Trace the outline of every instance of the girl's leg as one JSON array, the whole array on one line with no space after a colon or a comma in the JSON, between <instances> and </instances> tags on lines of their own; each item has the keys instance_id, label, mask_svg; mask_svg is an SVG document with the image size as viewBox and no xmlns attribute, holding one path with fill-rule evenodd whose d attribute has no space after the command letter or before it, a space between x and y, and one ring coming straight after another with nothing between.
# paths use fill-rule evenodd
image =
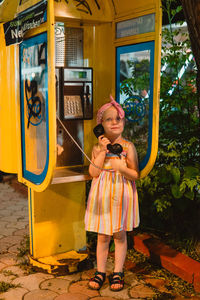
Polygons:
<instances>
[{"instance_id":1,"label":"girl's leg","mask_svg":"<svg viewBox=\"0 0 200 300\"><path fill-rule=\"evenodd\" d=\"M109 235L99 234L98 233L97 248L96 252L97 260L97 271L105 273L106 271L106 265L108 253L110 240L111 237ZM98 287L98 283L92 281L88 283L91 287L96 288ZM97 275L102 279L104 278L100 275Z\"/></svg>"},{"instance_id":2,"label":"girl's leg","mask_svg":"<svg viewBox=\"0 0 200 300\"><path fill-rule=\"evenodd\" d=\"M114 236L115 248L115 263L114 272L123 272L123 268L126 256L127 248L127 240L126 231L119 231L121 232L114 233L113 238ZM113 289L118 289L122 287L122 285L118 284L115 284L111 285L112 290Z\"/></svg>"}]
</instances>

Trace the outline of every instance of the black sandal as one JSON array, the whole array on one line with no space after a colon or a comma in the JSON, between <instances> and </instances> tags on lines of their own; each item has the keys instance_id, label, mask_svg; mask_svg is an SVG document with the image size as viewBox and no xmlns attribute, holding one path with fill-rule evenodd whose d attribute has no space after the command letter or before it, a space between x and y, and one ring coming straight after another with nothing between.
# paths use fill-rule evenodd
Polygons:
<instances>
[{"instance_id":1,"label":"black sandal","mask_svg":"<svg viewBox=\"0 0 200 300\"><path fill-rule=\"evenodd\" d=\"M99 290L102 286L104 282L106 277L106 273L96 271L95 274L95 276L91 278L90 278L88 285L90 289L95 290ZM96 282L99 286L97 288L93 287L92 288L89 284L91 282ZM104 279L100 279L102 278L97 275L101 275L103 278Z\"/></svg>"},{"instance_id":2,"label":"black sandal","mask_svg":"<svg viewBox=\"0 0 200 300\"><path fill-rule=\"evenodd\" d=\"M110 290L113 291L121 291L124 287L124 272L112 272L114 273L110 275L109 278L110 285ZM111 284L112 285L114 284L119 284L123 286L119 288L111 288Z\"/></svg>"}]
</instances>

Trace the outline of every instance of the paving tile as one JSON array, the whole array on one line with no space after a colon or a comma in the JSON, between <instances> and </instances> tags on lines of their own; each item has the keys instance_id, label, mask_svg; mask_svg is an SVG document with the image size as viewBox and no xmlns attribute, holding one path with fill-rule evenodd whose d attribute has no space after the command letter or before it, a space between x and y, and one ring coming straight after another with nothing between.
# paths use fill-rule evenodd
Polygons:
<instances>
[{"instance_id":1,"label":"paving tile","mask_svg":"<svg viewBox=\"0 0 200 300\"><path fill-rule=\"evenodd\" d=\"M12 187L9 187L11 186L6 183L0 183L0 187L1 191L4 190L11 190L9 189L14 190Z\"/></svg>"},{"instance_id":2,"label":"paving tile","mask_svg":"<svg viewBox=\"0 0 200 300\"><path fill-rule=\"evenodd\" d=\"M88 280L92 277L93 277L96 271L96 269L89 269L91 270L84 271L81 276L82 280Z\"/></svg>"},{"instance_id":3,"label":"paving tile","mask_svg":"<svg viewBox=\"0 0 200 300\"><path fill-rule=\"evenodd\" d=\"M129 292L131 297L134 298L151 298L155 296L155 292L150 288L142 284L136 286L131 288Z\"/></svg>"},{"instance_id":4,"label":"paving tile","mask_svg":"<svg viewBox=\"0 0 200 300\"><path fill-rule=\"evenodd\" d=\"M4 236L2 237L10 236L8 235L13 235L16 230L16 228L9 228L3 227L5 228L0 228L0 234Z\"/></svg>"},{"instance_id":5,"label":"paving tile","mask_svg":"<svg viewBox=\"0 0 200 300\"><path fill-rule=\"evenodd\" d=\"M0 273L1 271L1 270L5 268L6 266L6 265L0 262Z\"/></svg>"},{"instance_id":6,"label":"paving tile","mask_svg":"<svg viewBox=\"0 0 200 300\"><path fill-rule=\"evenodd\" d=\"M27 214L23 211L25 210L16 210L16 208L13 212L13 216L14 215L18 218L23 216L23 217L27 218L28 216L28 212L27 210Z\"/></svg>"},{"instance_id":7,"label":"paving tile","mask_svg":"<svg viewBox=\"0 0 200 300\"><path fill-rule=\"evenodd\" d=\"M17 217L13 215L8 215L10 216L5 216L1 218L1 221L10 222L11 221L15 221L13 222L17 221Z\"/></svg>"},{"instance_id":8,"label":"paving tile","mask_svg":"<svg viewBox=\"0 0 200 300\"><path fill-rule=\"evenodd\" d=\"M9 253L5 253L7 254L0 254L0 262L5 264L6 265L11 265L16 264L17 260L17 255L15 254Z\"/></svg>"},{"instance_id":9,"label":"paving tile","mask_svg":"<svg viewBox=\"0 0 200 300\"><path fill-rule=\"evenodd\" d=\"M58 295L55 292L47 290L34 290L30 292L29 292L24 296L23 300L52 300Z\"/></svg>"},{"instance_id":10,"label":"paving tile","mask_svg":"<svg viewBox=\"0 0 200 300\"><path fill-rule=\"evenodd\" d=\"M80 280L81 276L81 273L79 272L77 273L71 274L63 276L56 277L58 278L65 279L71 281L76 281Z\"/></svg>"},{"instance_id":11,"label":"paving tile","mask_svg":"<svg viewBox=\"0 0 200 300\"><path fill-rule=\"evenodd\" d=\"M69 288L69 292L72 293L78 293L86 295L90 297L92 297L99 296L99 292L98 291L89 289L88 285L88 281L79 281L75 283L72 283Z\"/></svg>"},{"instance_id":12,"label":"paving tile","mask_svg":"<svg viewBox=\"0 0 200 300\"><path fill-rule=\"evenodd\" d=\"M11 208L7 209L9 208L3 209L3 212L2 209L2 205L1 207L1 216L2 214L1 220L4 221L6 221L2 218L7 217L13 216L13 211L15 211Z\"/></svg>"},{"instance_id":13,"label":"paving tile","mask_svg":"<svg viewBox=\"0 0 200 300\"><path fill-rule=\"evenodd\" d=\"M14 277L23 276L25 275L25 274L23 270L18 266L7 266L9 267L5 267L2 272L5 273L12 273L16 276Z\"/></svg>"},{"instance_id":14,"label":"paving tile","mask_svg":"<svg viewBox=\"0 0 200 300\"><path fill-rule=\"evenodd\" d=\"M87 295L75 293L74 294L70 293L67 293L60 295L53 300L87 300L90 298ZM97 299L96 297L93 299Z\"/></svg>"},{"instance_id":15,"label":"paving tile","mask_svg":"<svg viewBox=\"0 0 200 300\"><path fill-rule=\"evenodd\" d=\"M114 300L117 298L107 297L94 297L96 298L91 298L89 299L100 300Z\"/></svg>"},{"instance_id":16,"label":"paving tile","mask_svg":"<svg viewBox=\"0 0 200 300\"><path fill-rule=\"evenodd\" d=\"M0 277L0 282L2 282L11 283L13 279L17 278L16 277L12 276L7 276L2 273L2 272L1 270ZM1 293L0 295L1 296ZM1 297L0 298L1 300Z\"/></svg>"},{"instance_id":17,"label":"paving tile","mask_svg":"<svg viewBox=\"0 0 200 300\"><path fill-rule=\"evenodd\" d=\"M135 269L136 265L135 263L129 260L126 260L124 266L124 267L126 270L130 270L130 271Z\"/></svg>"},{"instance_id":18,"label":"paving tile","mask_svg":"<svg viewBox=\"0 0 200 300\"><path fill-rule=\"evenodd\" d=\"M68 288L70 283L70 281L64 279L54 278L52 279L46 280L40 284L40 289L47 289L58 293L59 294L65 293L68 292Z\"/></svg>"},{"instance_id":19,"label":"paving tile","mask_svg":"<svg viewBox=\"0 0 200 300\"><path fill-rule=\"evenodd\" d=\"M8 248L8 252L10 253L14 253L18 254L19 252L19 248L21 247L20 242L19 244L9 247Z\"/></svg>"},{"instance_id":20,"label":"paving tile","mask_svg":"<svg viewBox=\"0 0 200 300\"><path fill-rule=\"evenodd\" d=\"M39 285L45 280L53 278L53 276L48 274L39 273L35 273L27 276L21 277L18 278L13 281L13 284L19 284L23 287L31 291L34 290L39 289Z\"/></svg>"},{"instance_id":21,"label":"paving tile","mask_svg":"<svg viewBox=\"0 0 200 300\"><path fill-rule=\"evenodd\" d=\"M125 300L130 298L128 294L128 290L129 286L125 284L124 289L120 291L116 292L110 290L110 287L107 283L104 288L104 285L100 290L100 295L103 297L109 297L122 300Z\"/></svg>"},{"instance_id":22,"label":"paving tile","mask_svg":"<svg viewBox=\"0 0 200 300\"><path fill-rule=\"evenodd\" d=\"M170 292L166 289L168 288L165 288L166 281L162 279L150 278L146 278L148 279L144 279L145 283L149 284L157 289L161 292L163 293L163 292L167 293Z\"/></svg>"},{"instance_id":23,"label":"paving tile","mask_svg":"<svg viewBox=\"0 0 200 300\"><path fill-rule=\"evenodd\" d=\"M5 227L8 228L23 229L26 227L27 223L28 222L11 222Z\"/></svg>"},{"instance_id":24,"label":"paving tile","mask_svg":"<svg viewBox=\"0 0 200 300\"><path fill-rule=\"evenodd\" d=\"M7 224L8 226L9 222L7 221L2 221L0 218L0 228L5 228ZM2 209L2 208L1 207L1 209Z\"/></svg>"},{"instance_id":25,"label":"paving tile","mask_svg":"<svg viewBox=\"0 0 200 300\"><path fill-rule=\"evenodd\" d=\"M22 300L23 298L23 294L24 296L27 292L27 290L23 288L14 288L16 289L12 289L4 293L0 294L0 299L7 300Z\"/></svg>"},{"instance_id":26,"label":"paving tile","mask_svg":"<svg viewBox=\"0 0 200 300\"><path fill-rule=\"evenodd\" d=\"M131 285L129 286L134 286L138 284L138 280L135 273L133 273L129 271L127 272L125 272L125 279L124 279L126 284Z\"/></svg>"},{"instance_id":27,"label":"paving tile","mask_svg":"<svg viewBox=\"0 0 200 300\"><path fill-rule=\"evenodd\" d=\"M0 246L1 244L1 243L6 245L11 246L17 244L21 242L22 238L21 236L12 236L14 235L10 236L12 235L5 237L0 240Z\"/></svg>"},{"instance_id":28,"label":"paving tile","mask_svg":"<svg viewBox=\"0 0 200 300\"><path fill-rule=\"evenodd\" d=\"M114 258L110 256L109 256L107 260L106 267L106 271L109 273L113 272L114 268Z\"/></svg>"}]
</instances>

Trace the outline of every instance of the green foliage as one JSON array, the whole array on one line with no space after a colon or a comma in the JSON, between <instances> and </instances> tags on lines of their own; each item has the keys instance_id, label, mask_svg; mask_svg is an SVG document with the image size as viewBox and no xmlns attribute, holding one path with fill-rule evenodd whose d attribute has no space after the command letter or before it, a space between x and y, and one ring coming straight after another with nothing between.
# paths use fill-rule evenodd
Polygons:
<instances>
[{"instance_id":1,"label":"green foliage","mask_svg":"<svg viewBox=\"0 0 200 300\"><path fill-rule=\"evenodd\" d=\"M174 223L176 230L176 222L182 218L182 224L187 221L187 226L189 222L198 211L198 207L200 207L200 166L198 162L199 158L199 140L193 137L188 141L182 142L181 144L177 141L173 141L166 144L167 140L160 142L158 157L154 168L149 175L137 183L142 208L141 213L145 219L146 218L146 212L150 210L150 217L158 215L161 223L164 219L168 223L173 222L170 226L172 228ZM189 145L193 148L196 155L196 160L190 161L190 155L193 155L188 150ZM197 226L198 228L198 220L196 220ZM187 214L191 211L191 215ZM148 221L149 223L149 218L147 216ZM185 213L185 219L183 216Z\"/></svg>"},{"instance_id":2,"label":"green foliage","mask_svg":"<svg viewBox=\"0 0 200 300\"><path fill-rule=\"evenodd\" d=\"M131 97L133 94L139 90L147 90L149 89L150 71L150 67L149 60L145 59L139 62L137 61L128 61L128 65L132 75L132 77L124 80L123 81L120 87L121 92L124 92L127 96Z\"/></svg>"},{"instance_id":3,"label":"green foliage","mask_svg":"<svg viewBox=\"0 0 200 300\"><path fill-rule=\"evenodd\" d=\"M200 228L199 220L200 216L200 146L198 130L199 115L198 106L198 99L195 86L197 70L195 63L191 55L190 46L190 41L187 33L183 32L181 27L176 27L172 25L174 17L182 8L181 5L175 9L171 9L171 5L176 0L166 0L162 9L166 10L169 20L169 26L164 28L162 34L162 45L160 103L160 124L159 147L157 160L153 169L149 175L137 182L140 202L141 221L141 225L164 230L178 232L184 236L188 235L199 236ZM140 66L132 64L132 75L141 77L136 79L127 81L122 84L122 91L129 97L133 91L143 88L147 79L148 68L144 61L142 65L143 75L138 70ZM129 132L128 138L132 138L135 143L134 136L135 130L129 127L127 131ZM188 66L181 77L180 71L184 66ZM142 132L140 132L142 141ZM137 150L140 150L136 144Z\"/></svg>"},{"instance_id":4,"label":"green foliage","mask_svg":"<svg viewBox=\"0 0 200 300\"><path fill-rule=\"evenodd\" d=\"M17 248L18 252L18 257L23 257L29 253L30 245L30 240L28 235L25 235L23 240L22 240L20 244L20 248Z\"/></svg>"},{"instance_id":5,"label":"green foliage","mask_svg":"<svg viewBox=\"0 0 200 300\"><path fill-rule=\"evenodd\" d=\"M0 281L0 293L8 292L7 291L11 288L15 288L20 287L22 286L18 284L18 285L13 284L2 281Z\"/></svg>"}]
</instances>

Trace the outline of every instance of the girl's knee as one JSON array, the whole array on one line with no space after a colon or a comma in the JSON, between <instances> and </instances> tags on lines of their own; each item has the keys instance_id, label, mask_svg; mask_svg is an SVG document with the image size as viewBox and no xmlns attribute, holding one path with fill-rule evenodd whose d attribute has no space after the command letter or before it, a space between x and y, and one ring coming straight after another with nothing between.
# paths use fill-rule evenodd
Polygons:
<instances>
[{"instance_id":1,"label":"girl's knee","mask_svg":"<svg viewBox=\"0 0 200 300\"><path fill-rule=\"evenodd\" d=\"M102 234L98 234L98 241L101 243L109 243L111 238L109 235Z\"/></svg>"},{"instance_id":2,"label":"girl's knee","mask_svg":"<svg viewBox=\"0 0 200 300\"><path fill-rule=\"evenodd\" d=\"M124 243L122 242L126 242L126 232L125 231L122 231L114 233L114 236L113 234L114 241Z\"/></svg>"}]
</instances>

